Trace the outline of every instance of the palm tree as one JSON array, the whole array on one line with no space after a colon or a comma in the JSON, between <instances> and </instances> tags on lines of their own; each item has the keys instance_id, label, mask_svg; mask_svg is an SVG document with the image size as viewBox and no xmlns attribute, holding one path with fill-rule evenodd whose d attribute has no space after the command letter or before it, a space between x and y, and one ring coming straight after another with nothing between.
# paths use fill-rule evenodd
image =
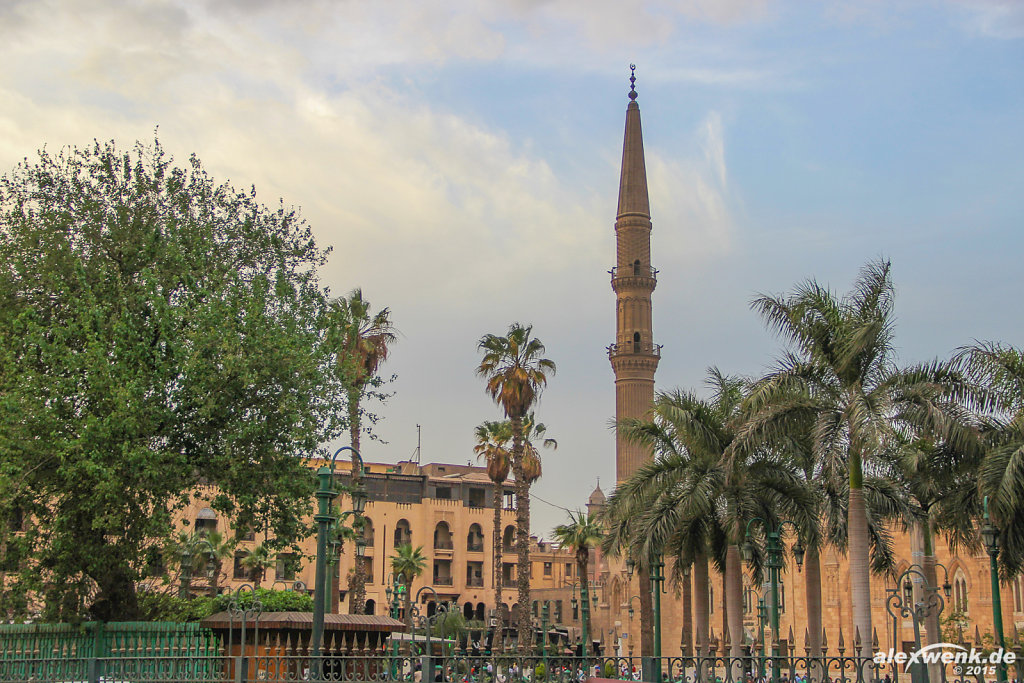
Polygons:
<instances>
[{"instance_id":1,"label":"palm tree","mask_svg":"<svg viewBox=\"0 0 1024 683\"><path fill-rule=\"evenodd\" d=\"M528 647L531 630L529 611L530 599L529 519L529 485L524 466L525 436L524 419L537 401L547 382L548 376L555 373L556 367L553 361L542 357L545 351L543 343L532 335L532 327L514 323L509 328L506 336L487 334L478 341L478 349L483 352L483 358L475 372L486 380L486 389L494 401L500 406L511 423L513 440L512 457L512 469L515 476L515 490L517 510L517 535L516 542L518 559L517 578L520 610L517 626L520 650L524 651Z\"/></svg>"},{"instance_id":2,"label":"palm tree","mask_svg":"<svg viewBox=\"0 0 1024 683\"><path fill-rule=\"evenodd\" d=\"M557 449L558 445L555 439L546 436L547 428L545 424L537 422L535 415L532 411L523 419L523 442L524 446L523 457L523 471L528 487L537 481L542 475L543 469L540 454L537 448L539 442L544 448Z\"/></svg>"},{"instance_id":3,"label":"palm tree","mask_svg":"<svg viewBox=\"0 0 1024 683\"><path fill-rule=\"evenodd\" d=\"M503 488L511 467L511 454L507 448L512 438L511 425L509 421L486 421L476 428L475 433L477 444L474 449L478 457L484 459L489 477L493 484L493 523L492 538L493 560L493 573L496 607L499 611L502 627L498 633L499 641L507 617L504 613L502 595L502 569L501 514L503 503ZM500 641L496 647L501 648Z\"/></svg>"},{"instance_id":4,"label":"palm tree","mask_svg":"<svg viewBox=\"0 0 1024 683\"><path fill-rule=\"evenodd\" d=\"M553 538L562 546L574 550L577 569L577 574L580 578L581 590L581 599L589 599L588 568L590 549L599 546L604 536L603 528L594 515L577 510L576 512L569 511L570 522L556 527L553 531ZM585 610L583 616L585 620L584 629L589 633L593 633L590 625L589 610Z\"/></svg>"},{"instance_id":5,"label":"palm tree","mask_svg":"<svg viewBox=\"0 0 1024 683\"><path fill-rule=\"evenodd\" d=\"M232 558L237 544L237 539L226 539L224 534L215 530L212 530L206 533L206 539L209 541L212 552L209 557L212 565L212 572L210 576L210 592L211 596L216 596L219 592L219 582L223 569L223 562Z\"/></svg>"},{"instance_id":6,"label":"palm tree","mask_svg":"<svg viewBox=\"0 0 1024 683\"><path fill-rule=\"evenodd\" d=\"M412 635L412 624L411 603L413 581L420 576L424 570L427 561L422 552L423 546L414 548L410 543L399 545L395 550L395 554L390 558L392 571L397 576L401 577L404 585L403 604L404 615L408 633Z\"/></svg>"},{"instance_id":7,"label":"palm tree","mask_svg":"<svg viewBox=\"0 0 1024 683\"><path fill-rule=\"evenodd\" d=\"M732 657L742 655L743 638L742 607L743 576L740 547L744 542L747 522L757 517L773 522L783 516L794 518L802 528L815 526L815 502L790 461L774 450L759 447L747 449L734 441L746 418L744 402L750 384L742 378L723 375L717 368L710 368L707 382L712 392L711 399L701 399L691 392L676 391L658 393L653 408L653 420L624 420L619 426L626 438L652 448L657 458L643 467L613 495L611 506L619 514L637 517L634 539L642 539L637 557L641 559L673 549L679 566L695 562L695 579L706 583L706 548L724 542L725 599ZM698 604L698 635L706 643L706 605ZM699 596L706 595L707 585L695 586Z\"/></svg>"},{"instance_id":8,"label":"palm tree","mask_svg":"<svg viewBox=\"0 0 1024 683\"><path fill-rule=\"evenodd\" d=\"M751 404L754 414L743 431L742 439L779 439L797 420L812 423L813 449L822 467L845 472L848 549L854 633L860 633L862 643L869 643L872 638L869 552L871 541L864 474L871 474L870 459L886 451L890 440L905 417L920 423L923 414L928 414L935 432L946 432L951 425L930 389L949 379L942 365L935 363L900 371L893 364L893 289L889 262L878 261L867 264L861 271L850 294L838 297L812 280L797 286L792 295L780 297L761 295L751 305L792 347L752 394Z\"/></svg>"},{"instance_id":9,"label":"palm tree","mask_svg":"<svg viewBox=\"0 0 1024 683\"><path fill-rule=\"evenodd\" d=\"M255 589L259 589L263 578L268 568L274 565L276 560L273 552L267 544L264 542L258 544L251 549L245 557L241 559L241 565L248 570L252 578L253 584Z\"/></svg>"},{"instance_id":10,"label":"palm tree","mask_svg":"<svg viewBox=\"0 0 1024 683\"><path fill-rule=\"evenodd\" d=\"M361 403L366 394L367 388L380 383L377 373L380 366L387 358L391 346L397 339L388 307L371 314L371 303L364 299L361 290L357 287L348 295L331 301L331 313L336 327L332 332L336 337L341 376L347 390L348 422L352 452L352 485L357 485L361 476L361 460L357 455L360 449L361 421ZM365 597L365 576L362 568L358 563L349 578L349 611L353 614L363 614Z\"/></svg>"},{"instance_id":11,"label":"palm tree","mask_svg":"<svg viewBox=\"0 0 1024 683\"><path fill-rule=\"evenodd\" d=\"M1011 576L1020 572L1024 566L1024 350L1002 344L986 342L961 349L956 360L978 383L977 392L983 396L982 405L988 413L985 432L986 450L979 472L979 494L988 498L990 516L1000 531L1000 560L1006 575Z\"/></svg>"}]
</instances>

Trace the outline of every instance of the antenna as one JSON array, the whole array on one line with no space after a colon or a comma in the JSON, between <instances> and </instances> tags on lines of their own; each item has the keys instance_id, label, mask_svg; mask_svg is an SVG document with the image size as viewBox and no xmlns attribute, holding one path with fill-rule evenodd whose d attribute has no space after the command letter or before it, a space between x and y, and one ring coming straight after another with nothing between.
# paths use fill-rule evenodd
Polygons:
<instances>
[{"instance_id":1,"label":"antenna","mask_svg":"<svg viewBox=\"0 0 1024 683\"><path fill-rule=\"evenodd\" d=\"M421 425L417 423L416 427L417 431L417 445L414 456L415 456L415 462L420 465L421 461Z\"/></svg>"}]
</instances>

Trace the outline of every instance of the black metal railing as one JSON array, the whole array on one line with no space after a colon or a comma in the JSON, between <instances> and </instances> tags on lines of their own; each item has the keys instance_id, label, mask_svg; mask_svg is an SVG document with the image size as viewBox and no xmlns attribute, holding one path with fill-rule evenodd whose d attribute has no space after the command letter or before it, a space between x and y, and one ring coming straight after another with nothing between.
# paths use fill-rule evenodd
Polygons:
<instances>
[{"instance_id":1,"label":"black metal railing","mask_svg":"<svg viewBox=\"0 0 1024 683\"><path fill-rule=\"evenodd\" d=\"M631 277L656 279L659 271L653 267L636 264L632 264L621 268L617 266L608 271L613 281L617 279Z\"/></svg>"},{"instance_id":2,"label":"black metal railing","mask_svg":"<svg viewBox=\"0 0 1024 683\"><path fill-rule=\"evenodd\" d=\"M659 681L663 683L740 683L772 679L772 665L778 666L780 680L814 683L874 683L885 680L910 682L910 674L899 665L876 663L870 656L772 657L753 652L739 657L677 657L583 656L563 654L563 648L549 645L549 652L525 655L491 652L483 644L488 641L485 634L468 633L450 641L420 636L372 651L362 650L353 642L347 651L316 656L305 642L279 638L247 653L209 656L64 657L44 656L0 659L0 681L50 683L65 681L137 681L151 683L257 681L280 683L287 681L444 681L448 683L575 683L590 677L627 681ZM947 665L946 683L976 683L977 678L955 673L954 665Z\"/></svg>"},{"instance_id":3,"label":"black metal railing","mask_svg":"<svg viewBox=\"0 0 1024 683\"><path fill-rule=\"evenodd\" d=\"M641 354L660 358L661 354L662 345L646 342L642 342L625 341L627 342L611 344L607 348L609 357L615 357L620 355L637 354Z\"/></svg>"}]
</instances>

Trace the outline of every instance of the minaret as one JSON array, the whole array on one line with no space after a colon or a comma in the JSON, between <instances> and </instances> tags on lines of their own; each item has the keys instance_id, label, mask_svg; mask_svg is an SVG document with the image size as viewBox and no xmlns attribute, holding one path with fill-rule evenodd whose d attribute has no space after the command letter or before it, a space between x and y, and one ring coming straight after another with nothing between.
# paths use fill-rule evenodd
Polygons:
<instances>
[{"instance_id":1,"label":"minaret","mask_svg":"<svg viewBox=\"0 0 1024 683\"><path fill-rule=\"evenodd\" d=\"M617 266L611 270L611 285L616 294L616 342L607 348L615 376L616 394L616 419L641 418L647 415L654 398L654 376L660 359L661 347L653 342L651 295L656 285L656 270L651 267L650 250L651 223L640 116L635 87L635 65L630 65L631 70L629 100L627 108L616 222ZM651 455L643 447L629 443L618 435L616 446L617 483L626 480Z\"/></svg>"}]
</instances>

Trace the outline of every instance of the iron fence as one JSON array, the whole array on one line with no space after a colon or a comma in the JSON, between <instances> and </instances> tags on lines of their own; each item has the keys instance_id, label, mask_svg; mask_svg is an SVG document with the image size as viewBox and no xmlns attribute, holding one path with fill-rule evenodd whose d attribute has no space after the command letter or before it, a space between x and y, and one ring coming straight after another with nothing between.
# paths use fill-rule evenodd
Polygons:
<instances>
[{"instance_id":1,"label":"iron fence","mask_svg":"<svg viewBox=\"0 0 1024 683\"><path fill-rule=\"evenodd\" d=\"M475 683L580 683L591 678L669 683L757 683L771 680L771 657L664 657L659 659L634 657L525 656L459 652L421 655L370 653L331 654L317 657L304 646L271 652L255 647L238 655L229 653L225 644L217 655L167 656L43 656L0 659L0 681L26 683L181 683L192 682L220 683L308 681L313 680L342 682ZM863 657L791 657L779 656L780 680L792 683L874 683L880 681L910 680L910 674ZM992 677L948 676L945 683L976 683Z\"/></svg>"}]
</instances>

